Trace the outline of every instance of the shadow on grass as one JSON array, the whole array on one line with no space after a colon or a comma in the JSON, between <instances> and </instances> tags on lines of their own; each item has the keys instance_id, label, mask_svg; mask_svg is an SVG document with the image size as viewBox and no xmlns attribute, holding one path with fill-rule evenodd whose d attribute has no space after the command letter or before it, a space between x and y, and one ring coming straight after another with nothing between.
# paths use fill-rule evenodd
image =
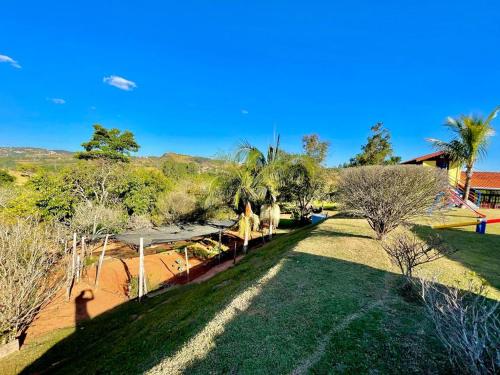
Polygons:
<instances>
[{"instance_id":1,"label":"shadow on grass","mask_svg":"<svg viewBox=\"0 0 500 375\"><path fill-rule=\"evenodd\" d=\"M451 246L457 251L446 257L460 263L486 280L489 284L500 290L500 235L490 234L479 234L474 232L457 229L445 229L437 231L428 226L422 225L416 225L414 230L419 237L424 238L428 237L431 233L437 233Z\"/></svg>"},{"instance_id":2,"label":"shadow on grass","mask_svg":"<svg viewBox=\"0 0 500 375\"><path fill-rule=\"evenodd\" d=\"M394 290L401 277L397 275L355 263L298 251L291 251L297 242L309 236L312 228L308 227L277 239L252 253L234 267L201 284L182 286L155 298L129 302L81 325L74 334L57 343L40 358L25 369L23 373L53 372L74 374L107 373L140 373L153 369L166 374L178 371L191 374L222 373L289 373L305 361L310 361L312 372L323 373L340 370L349 373L401 373L405 372L428 373L446 369L446 355L434 336L432 328L421 306L405 302Z\"/></svg>"}]
</instances>

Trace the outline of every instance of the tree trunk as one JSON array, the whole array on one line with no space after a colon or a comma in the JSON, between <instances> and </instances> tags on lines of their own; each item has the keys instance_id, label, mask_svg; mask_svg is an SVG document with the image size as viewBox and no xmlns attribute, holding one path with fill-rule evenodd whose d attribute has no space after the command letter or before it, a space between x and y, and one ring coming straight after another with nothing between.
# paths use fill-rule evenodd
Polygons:
<instances>
[{"instance_id":1,"label":"tree trunk","mask_svg":"<svg viewBox=\"0 0 500 375\"><path fill-rule=\"evenodd\" d=\"M466 168L466 176L464 190L463 200L466 202L467 202L470 192L470 186L472 175L472 165L468 165Z\"/></svg>"},{"instance_id":2,"label":"tree trunk","mask_svg":"<svg viewBox=\"0 0 500 375\"><path fill-rule=\"evenodd\" d=\"M269 210L269 215L270 213L269 220L269 240L271 240L273 235L273 204L271 204Z\"/></svg>"}]
</instances>

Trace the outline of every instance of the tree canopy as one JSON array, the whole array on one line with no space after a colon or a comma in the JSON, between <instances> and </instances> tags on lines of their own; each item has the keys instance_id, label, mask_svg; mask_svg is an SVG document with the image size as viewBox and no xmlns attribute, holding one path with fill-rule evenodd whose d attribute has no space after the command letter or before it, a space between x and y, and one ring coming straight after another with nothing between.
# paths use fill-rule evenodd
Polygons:
<instances>
[{"instance_id":1,"label":"tree canopy","mask_svg":"<svg viewBox=\"0 0 500 375\"><path fill-rule=\"evenodd\" d=\"M367 139L367 143L362 146L362 152L350 159L348 166L380 165L389 164L398 164L402 159L398 156L394 156L391 141L391 136L389 131L384 127L382 122L379 122L374 125L371 128L372 135Z\"/></svg>"},{"instance_id":2,"label":"tree canopy","mask_svg":"<svg viewBox=\"0 0 500 375\"><path fill-rule=\"evenodd\" d=\"M86 150L75 155L79 159L96 159L117 161L130 162L130 152L137 152L140 147L137 143L133 134L129 131L121 131L115 128L107 129L98 124L94 124L94 132L91 139L87 142L82 143L82 147Z\"/></svg>"},{"instance_id":3,"label":"tree canopy","mask_svg":"<svg viewBox=\"0 0 500 375\"><path fill-rule=\"evenodd\" d=\"M304 152L308 156L312 158L321 164L325 161L326 157L327 157L330 144L328 141L321 141L317 134L311 134L309 135L304 135L302 138L302 144Z\"/></svg>"}]
</instances>

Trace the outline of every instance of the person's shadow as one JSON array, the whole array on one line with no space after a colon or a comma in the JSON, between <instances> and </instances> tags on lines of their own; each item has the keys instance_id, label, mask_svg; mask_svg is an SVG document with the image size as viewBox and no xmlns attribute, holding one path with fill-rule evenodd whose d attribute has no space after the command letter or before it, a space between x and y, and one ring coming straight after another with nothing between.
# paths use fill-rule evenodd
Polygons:
<instances>
[{"instance_id":1,"label":"person's shadow","mask_svg":"<svg viewBox=\"0 0 500 375\"><path fill-rule=\"evenodd\" d=\"M88 302L94 299L93 293L91 289L87 289L82 291L75 299L75 325L82 321L86 320L90 318L87 307ZM88 291L89 296L86 295Z\"/></svg>"}]
</instances>

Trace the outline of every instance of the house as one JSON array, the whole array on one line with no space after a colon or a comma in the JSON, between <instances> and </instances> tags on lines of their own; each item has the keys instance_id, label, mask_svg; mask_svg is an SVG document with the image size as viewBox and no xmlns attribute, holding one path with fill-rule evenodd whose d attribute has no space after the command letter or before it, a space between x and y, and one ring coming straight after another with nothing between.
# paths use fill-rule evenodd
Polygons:
<instances>
[{"instance_id":1,"label":"house","mask_svg":"<svg viewBox=\"0 0 500 375\"><path fill-rule=\"evenodd\" d=\"M469 200L477 206L484 208L500 208L500 172L474 172L471 181L471 188ZM451 160L449 156L444 151L440 151L414 158L401 163L406 164L421 165L425 167L436 167L448 170L448 177L451 186L455 187L458 192L462 193L465 183L465 172L461 171L461 167L459 163Z\"/></svg>"},{"instance_id":2,"label":"house","mask_svg":"<svg viewBox=\"0 0 500 375\"><path fill-rule=\"evenodd\" d=\"M500 172L480 172L478 171L473 173L471 180L471 189L473 197L472 201L478 206L484 208L500 208ZM465 179L466 177L465 172L461 172L460 183L461 188L465 185Z\"/></svg>"},{"instance_id":3,"label":"house","mask_svg":"<svg viewBox=\"0 0 500 375\"><path fill-rule=\"evenodd\" d=\"M443 151L439 151L432 153L411 159L401 163L402 164L407 164L422 165L425 167L436 167L447 170L450 183L451 186L457 187L460 182L460 176L461 171L460 164L451 160L449 156Z\"/></svg>"}]
</instances>

